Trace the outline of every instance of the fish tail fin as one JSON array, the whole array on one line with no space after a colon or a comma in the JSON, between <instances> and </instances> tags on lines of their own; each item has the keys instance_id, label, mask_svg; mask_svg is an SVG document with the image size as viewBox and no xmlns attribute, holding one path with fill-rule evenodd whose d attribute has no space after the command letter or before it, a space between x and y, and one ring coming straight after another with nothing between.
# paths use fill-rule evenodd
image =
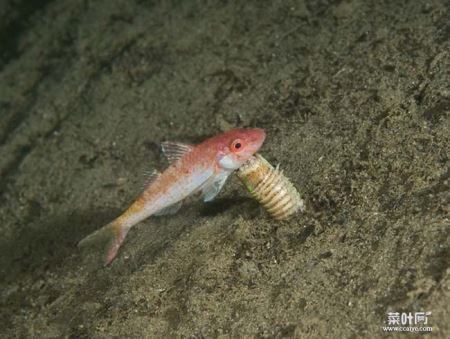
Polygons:
<instances>
[{"instance_id":1,"label":"fish tail fin","mask_svg":"<svg viewBox=\"0 0 450 339\"><path fill-rule=\"evenodd\" d=\"M128 233L129 227L127 227L119 220L121 219L117 219L104 226L98 230L92 233L83 239L78 243L78 248L82 249L87 247L104 246L106 245L104 255L104 259L103 263L105 267L110 264L114 260L117 255L119 249L125 238L127 233Z\"/></svg>"}]
</instances>

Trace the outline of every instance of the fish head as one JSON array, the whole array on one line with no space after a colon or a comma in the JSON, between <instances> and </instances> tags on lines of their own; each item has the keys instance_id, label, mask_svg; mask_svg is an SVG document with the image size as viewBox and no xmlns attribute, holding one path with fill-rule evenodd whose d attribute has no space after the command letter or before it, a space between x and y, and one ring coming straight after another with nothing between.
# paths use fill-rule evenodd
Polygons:
<instances>
[{"instance_id":1,"label":"fish head","mask_svg":"<svg viewBox=\"0 0 450 339\"><path fill-rule=\"evenodd\" d=\"M218 144L219 148L218 153L218 163L221 168L227 170L233 170L237 169L249 159L254 154L259 150L265 140L266 134L264 130L259 128L241 128L239 129L233 129L224 133L220 136Z\"/></svg>"}]
</instances>

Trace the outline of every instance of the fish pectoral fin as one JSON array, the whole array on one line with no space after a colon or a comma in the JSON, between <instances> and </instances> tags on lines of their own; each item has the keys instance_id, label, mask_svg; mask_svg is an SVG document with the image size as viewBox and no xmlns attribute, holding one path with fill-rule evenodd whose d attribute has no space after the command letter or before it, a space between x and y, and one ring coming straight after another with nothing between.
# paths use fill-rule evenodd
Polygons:
<instances>
[{"instance_id":1,"label":"fish pectoral fin","mask_svg":"<svg viewBox=\"0 0 450 339\"><path fill-rule=\"evenodd\" d=\"M169 163L173 163L181 158L186 154L190 152L194 149L193 145L175 142L166 141L166 142L161 143L162 149L163 152L167 159L168 159Z\"/></svg>"},{"instance_id":2,"label":"fish pectoral fin","mask_svg":"<svg viewBox=\"0 0 450 339\"><path fill-rule=\"evenodd\" d=\"M158 216L159 216L175 214L181 207L182 205L182 201L179 202L164 208L158 212L153 215Z\"/></svg>"},{"instance_id":3,"label":"fish pectoral fin","mask_svg":"<svg viewBox=\"0 0 450 339\"><path fill-rule=\"evenodd\" d=\"M201 188L201 195L203 199L203 201L207 202L212 200L218 195L230 174L232 172L224 172L208 180Z\"/></svg>"},{"instance_id":4,"label":"fish pectoral fin","mask_svg":"<svg viewBox=\"0 0 450 339\"><path fill-rule=\"evenodd\" d=\"M144 172L145 178L146 178L142 188L145 189L161 175L161 174L158 170L154 169L154 170Z\"/></svg>"}]
</instances>

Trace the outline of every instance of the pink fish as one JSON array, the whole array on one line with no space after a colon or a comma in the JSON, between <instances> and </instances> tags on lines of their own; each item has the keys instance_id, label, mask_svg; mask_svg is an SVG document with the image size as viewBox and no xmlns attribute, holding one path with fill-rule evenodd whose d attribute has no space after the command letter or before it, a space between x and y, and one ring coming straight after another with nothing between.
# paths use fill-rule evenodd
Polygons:
<instances>
[{"instance_id":1,"label":"pink fish","mask_svg":"<svg viewBox=\"0 0 450 339\"><path fill-rule=\"evenodd\" d=\"M109 241L105 260L105 266L113 261L130 228L152 215L172 214L179 210L184 199L195 194L200 194L204 201L210 201L219 193L229 175L249 159L252 155L258 151L265 139L265 130L254 128L255 129L234 129L208 139L196 146L172 142L162 142L162 149L171 164L163 173L153 172L145 189L128 209L117 218L102 228L80 241L79 246L84 246L103 239Z\"/></svg>"}]
</instances>

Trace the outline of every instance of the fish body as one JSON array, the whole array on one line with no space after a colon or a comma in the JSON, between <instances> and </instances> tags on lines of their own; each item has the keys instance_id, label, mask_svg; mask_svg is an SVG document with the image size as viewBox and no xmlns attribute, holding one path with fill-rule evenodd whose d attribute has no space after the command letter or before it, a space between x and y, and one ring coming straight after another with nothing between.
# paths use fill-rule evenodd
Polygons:
<instances>
[{"instance_id":1,"label":"fish body","mask_svg":"<svg viewBox=\"0 0 450 339\"><path fill-rule=\"evenodd\" d=\"M183 200L195 194L200 194L204 201L210 201L219 193L229 175L247 161L252 155L258 151L265 139L265 133L262 129L254 128L234 129L208 139L197 145L191 145L169 142L162 143L163 150L171 164L162 174L154 171L146 187L143 191L126 211L110 223L80 241L79 246L84 246L105 238L108 242L105 265L111 263L117 255L118 250L130 228L150 216L175 213L180 207Z\"/></svg>"}]
</instances>

